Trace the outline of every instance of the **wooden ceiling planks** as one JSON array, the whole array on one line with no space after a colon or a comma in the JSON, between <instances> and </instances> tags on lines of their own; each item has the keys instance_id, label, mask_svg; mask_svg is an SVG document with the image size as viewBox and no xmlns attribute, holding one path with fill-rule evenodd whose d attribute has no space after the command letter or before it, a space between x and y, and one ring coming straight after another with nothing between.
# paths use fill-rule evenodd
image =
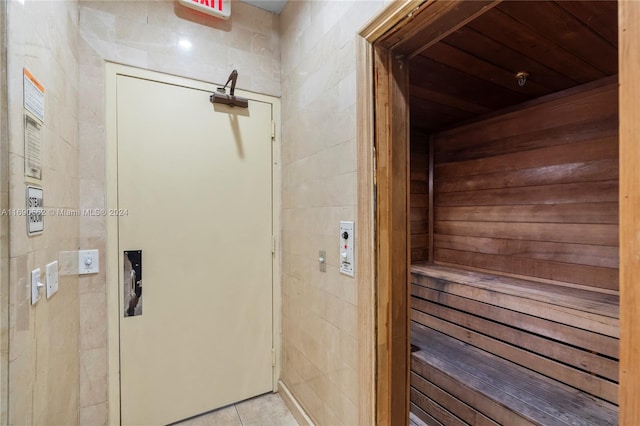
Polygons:
<instances>
[{"instance_id":1,"label":"wooden ceiling planks","mask_svg":"<svg viewBox=\"0 0 640 426\"><path fill-rule=\"evenodd\" d=\"M605 39L613 46L618 47L617 17L618 18L617 2L609 0L607 1L565 1L555 2L558 6L563 8L581 21L595 32ZM616 25L611 24L616 23Z\"/></svg>"},{"instance_id":2,"label":"wooden ceiling planks","mask_svg":"<svg viewBox=\"0 0 640 426\"><path fill-rule=\"evenodd\" d=\"M549 68L553 69L571 79L580 83L584 83L606 76L600 70L561 47L559 41L546 38L552 34L543 34L528 27L500 9L496 9L491 13L486 14L471 23L470 27L489 36L500 43L520 52L525 56L537 60ZM529 9L534 10L545 2L535 3L521 2ZM525 14L532 11L517 9ZM554 35L563 32L558 30Z\"/></svg>"},{"instance_id":3,"label":"wooden ceiling planks","mask_svg":"<svg viewBox=\"0 0 640 426\"><path fill-rule=\"evenodd\" d=\"M423 56L465 73L473 69L475 76L503 87L509 90L514 91L535 97L542 96L549 93L549 89L532 80L522 88L518 88L514 73L492 63L443 42L435 45L423 53Z\"/></svg>"},{"instance_id":4,"label":"wooden ceiling planks","mask_svg":"<svg viewBox=\"0 0 640 426\"><path fill-rule=\"evenodd\" d=\"M455 47L468 53L488 61L512 73L515 82L515 73L525 70L531 74L536 76L535 82L553 91L558 91L577 84L575 81L551 69L535 59L525 56L517 49L512 49L489 37L470 28L464 28L453 34L448 37L445 42L450 44Z\"/></svg>"},{"instance_id":5,"label":"wooden ceiling planks","mask_svg":"<svg viewBox=\"0 0 640 426\"><path fill-rule=\"evenodd\" d=\"M486 106L493 109L499 109L511 105L523 102L531 98L527 95L516 91L518 86L514 83L514 91L475 75L460 71L443 64L419 55L414 61L417 67L410 69L410 82L419 86L435 88L446 88L447 93L463 98L476 104Z\"/></svg>"},{"instance_id":6,"label":"wooden ceiling planks","mask_svg":"<svg viewBox=\"0 0 640 426\"><path fill-rule=\"evenodd\" d=\"M584 83L617 74L617 3L613 1L506 1L492 8L411 59L410 64L411 102L411 123L417 129L428 131L445 128L490 111L494 111ZM524 87L517 85L516 72L527 71L529 76Z\"/></svg>"},{"instance_id":7,"label":"wooden ceiling planks","mask_svg":"<svg viewBox=\"0 0 640 426\"><path fill-rule=\"evenodd\" d=\"M611 75L617 73L617 48L597 33L591 30L588 25L579 20L556 3L548 2L537 2L533 7L526 2L503 2L497 7L502 11L508 14L522 24L541 35L548 38L550 42L562 48L569 55L577 57L606 75Z\"/></svg>"}]
</instances>

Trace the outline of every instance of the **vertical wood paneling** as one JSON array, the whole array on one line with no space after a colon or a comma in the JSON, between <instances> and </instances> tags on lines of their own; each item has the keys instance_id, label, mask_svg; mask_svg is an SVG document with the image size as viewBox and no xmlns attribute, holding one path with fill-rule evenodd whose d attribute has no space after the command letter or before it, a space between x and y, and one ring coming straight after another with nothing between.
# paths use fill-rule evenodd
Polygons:
<instances>
[{"instance_id":1,"label":"vertical wood paneling","mask_svg":"<svg viewBox=\"0 0 640 426\"><path fill-rule=\"evenodd\" d=\"M427 261L429 257L429 140L429 136L419 133L412 133L410 147L410 220L411 242L411 262Z\"/></svg>"},{"instance_id":2,"label":"vertical wood paneling","mask_svg":"<svg viewBox=\"0 0 640 426\"><path fill-rule=\"evenodd\" d=\"M561 281L611 290L618 290L618 228L617 223L618 201L618 126L617 81L603 80L601 84L589 84L582 90L571 89L564 94L560 93L499 115L442 132L434 136L435 155L434 257L438 262L536 278Z\"/></svg>"},{"instance_id":3,"label":"vertical wood paneling","mask_svg":"<svg viewBox=\"0 0 640 426\"><path fill-rule=\"evenodd\" d=\"M435 204L434 187L434 144L435 144L433 136L431 136L429 142L429 159L428 180L429 202L428 231L429 244L428 251L428 261L433 263L434 259L434 208Z\"/></svg>"}]
</instances>

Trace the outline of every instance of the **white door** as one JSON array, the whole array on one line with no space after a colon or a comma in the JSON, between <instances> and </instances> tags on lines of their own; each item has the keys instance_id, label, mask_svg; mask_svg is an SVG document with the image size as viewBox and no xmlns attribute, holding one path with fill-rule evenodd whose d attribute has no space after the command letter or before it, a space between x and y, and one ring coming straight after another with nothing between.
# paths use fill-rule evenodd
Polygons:
<instances>
[{"instance_id":1,"label":"white door","mask_svg":"<svg viewBox=\"0 0 640 426\"><path fill-rule=\"evenodd\" d=\"M120 75L117 79L117 123L119 235L120 297L121 417L123 425L156 425L167 424L272 390L272 145L271 138L272 104L250 100L248 110L209 103L209 93L201 90Z\"/></svg>"}]
</instances>

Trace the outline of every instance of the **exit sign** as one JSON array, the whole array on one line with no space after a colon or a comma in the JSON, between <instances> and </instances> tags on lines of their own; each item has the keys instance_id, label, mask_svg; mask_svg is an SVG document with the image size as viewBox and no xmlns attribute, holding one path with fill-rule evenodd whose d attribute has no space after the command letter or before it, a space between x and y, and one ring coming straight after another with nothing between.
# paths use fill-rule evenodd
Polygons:
<instances>
[{"instance_id":1,"label":"exit sign","mask_svg":"<svg viewBox=\"0 0 640 426\"><path fill-rule=\"evenodd\" d=\"M231 12L231 0L178 0L180 4L199 11L222 19L229 19Z\"/></svg>"}]
</instances>

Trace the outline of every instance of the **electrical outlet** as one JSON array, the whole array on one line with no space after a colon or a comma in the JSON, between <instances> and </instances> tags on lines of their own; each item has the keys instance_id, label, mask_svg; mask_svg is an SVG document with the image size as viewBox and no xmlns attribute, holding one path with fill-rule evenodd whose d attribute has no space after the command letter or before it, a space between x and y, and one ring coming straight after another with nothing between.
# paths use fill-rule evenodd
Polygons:
<instances>
[{"instance_id":1,"label":"electrical outlet","mask_svg":"<svg viewBox=\"0 0 640 426\"><path fill-rule=\"evenodd\" d=\"M90 274L99 272L99 250L80 250L78 253L78 274Z\"/></svg>"}]
</instances>

